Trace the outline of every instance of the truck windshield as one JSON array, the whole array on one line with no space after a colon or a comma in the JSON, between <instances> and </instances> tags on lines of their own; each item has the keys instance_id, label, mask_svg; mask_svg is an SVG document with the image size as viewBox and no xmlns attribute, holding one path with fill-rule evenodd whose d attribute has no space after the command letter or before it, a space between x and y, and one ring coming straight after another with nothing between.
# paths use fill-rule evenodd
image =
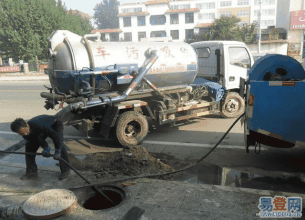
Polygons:
<instances>
[{"instance_id":1,"label":"truck windshield","mask_svg":"<svg viewBox=\"0 0 305 220\"><path fill-rule=\"evenodd\" d=\"M251 62L250 57L246 49L247 48L239 47L230 47L229 50L229 56L230 64L245 68L250 68L251 66Z\"/></svg>"}]
</instances>

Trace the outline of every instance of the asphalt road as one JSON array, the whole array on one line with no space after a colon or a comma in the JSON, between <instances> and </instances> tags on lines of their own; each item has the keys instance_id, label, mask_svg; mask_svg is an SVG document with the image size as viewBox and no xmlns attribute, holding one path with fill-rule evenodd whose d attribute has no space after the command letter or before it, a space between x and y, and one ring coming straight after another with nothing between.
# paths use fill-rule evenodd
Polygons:
<instances>
[{"instance_id":1,"label":"asphalt road","mask_svg":"<svg viewBox=\"0 0 305 220\"><path fill-rule=\"evenodd\" d=\"M253 147L248 155L245 154L243 134L243 128L240 122L238 122L216 150L205 159L204 162L217 165L223 167L228 167L247 172L257 173L270 176L295 175L303 178L303 174L305 170L305 149L299 147L295 147L291 149L282 149L263 146L259 155L255 154ZM166 145L168 150L164 153L177 157L195 160L200 158L213 147L236 119L224 119L217 115L195 118L182 124L172 127L167 125L158 127L157 129L151 129L146 139L143 144L151 149L162 150ZM22 138L10 132L9 123L17 117L21 117L27 120L35 116L42 114L47 114L51 115L56 114L56 110L44 110L44 101L40 96L40 92L47 90L42 85L49 85L49 82L0 82L0 138L4 144L8 146L16 140L21 140ZM81 136L80 132L69 126L65 131L65 136Z\"/></svg>"},{"instance_id":2,"label":"asphalt road","mask_svg":"<svg viewBox=\"0 0 305 220\"><path fill-rule=\"evenodd\" d=\"M0 89L0 103L1 107L0 112L0 119L2 126L1 131L7 131L11 130L7 126L2 124L8 124L16 118L21 117L27 120L35 116L42 114L54 115L58 112L54 110L46 110L44 107L44 99L40 97L40 93L47 91L44 87L44 85L49 85L48 82L1 82ZM163 142L184 143L213 144L217 142L224 133L236 119L224 119L217 115L213 116L209 116L192 119L185 123L179 124L176 127L162 126L155 130L151 130L146 141L156 141ZM243 129L240 123L237 123L230 133L221 144L232 145L243 146ZM67 135L77 135L71 129Z\"/></svg>"}]
</instances>

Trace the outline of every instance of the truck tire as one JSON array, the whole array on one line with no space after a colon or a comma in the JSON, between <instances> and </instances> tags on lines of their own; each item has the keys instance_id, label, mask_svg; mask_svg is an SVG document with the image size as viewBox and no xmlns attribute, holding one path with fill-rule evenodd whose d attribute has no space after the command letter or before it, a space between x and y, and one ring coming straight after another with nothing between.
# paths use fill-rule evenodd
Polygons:
<instances>
[{"instance_id":1,"label":"truck tire","mask_svg":"<svg viewBox=\"0 0 305 220\"><path fill-rule=\"evenodd\" d=\"M118 119L117 120L114 130L115 136L118 142L125 148L129 149L129 148L142 143L147 135L149 126L148 127L148 122L145 116L138 112L132 111L127 111L120 115Z\"/></svg>"},{"instance_id":2,"label":"truck tire","mask_svg":"<svg viewBox=\"0 0 305 220\"><path fill-rule=\"evenodd\" d=\"M235 118L241 115L245 110L245 102L244 100L238 93L234 92L229 92L226 97L226 98L221 107L221 115L225 118Z\"/></svg>"}]
</instances>

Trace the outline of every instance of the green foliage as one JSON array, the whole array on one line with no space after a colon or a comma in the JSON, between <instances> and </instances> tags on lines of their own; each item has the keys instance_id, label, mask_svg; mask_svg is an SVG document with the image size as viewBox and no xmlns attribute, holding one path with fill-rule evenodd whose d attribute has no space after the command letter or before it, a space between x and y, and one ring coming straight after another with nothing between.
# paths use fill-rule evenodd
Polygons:
<instances>
[{"instance_id":1,"label":"green foliage","mask_svg":"<svg viewBox=\"0 0 305 220\"><path fill-rule=\"evenodd\" d=\"M64 30L69 30L77 34L82 35L89 33L93 29L90 24L88 19L83 18L77 14L73 15L67 12L60 0L59 0L57 4L55 0L1 0L0 5L1 9L0 14L0 50L8 56L18 60L19 58L27 61L31 60L35 60L36 56L40 59L46 59L47 55L48 43L47 39L53 31L61 29Z\"/></svg>"},{"instance_id":2,"label":"green foliage","mask_svg":"<svg viewBox=\"0 0 305 220\"><path fill-rule=\"evenodd\" d=\"M95 10L94 19L95 19L95 23L98 27L100 29L105 29L109 28L111 29L115 28L119 28L119 18L117 17L118 13L118 7L120 4L121 3L116 0L104 0L99 4L97 4L94 10Z\"/></svg>"},{"instance_id":3,"label":"green foliage","mask_svg":"<svg viewBox=\"0 0 305 220\"><path fill-rule=\"evenodd\" d=\"M229 40L242 41L248 43L253 43L256 41L257 23L255 22L248 24L239 25L240 19L234 15L230 16L222 16L218 19L215 19L213 23L208 27L209 31L203 34L195 34L191 39L187 40L188 43L199 42L197 41L219 40Z\"/></svg>"},{"instance_id":4,"label":"green foliage","mask_svg":"<svg viewBox=\"0 0 305 220\"><path fill-rule=\"evenodd\" d=\"M242 26L238 26L236 31L238 32L241 40L242 41L246 43L256 43L257 29L257 23L256 21L250 24L243 24Z\"/></svg>"},{"instance_id":5,"label":"green foliage","mask_svg":"<svg viewBox=\"0 0 305 220\"><path fill-rule=\"evenodd\" d=\"M222 16L218 19L215 19L211 26L211 38L214 40L239 40L239 35L237 31L236 32L237 24L237 23L241 21L240 18L239 18L234 15L230 16Z\"/></svg>"}]
</instances>

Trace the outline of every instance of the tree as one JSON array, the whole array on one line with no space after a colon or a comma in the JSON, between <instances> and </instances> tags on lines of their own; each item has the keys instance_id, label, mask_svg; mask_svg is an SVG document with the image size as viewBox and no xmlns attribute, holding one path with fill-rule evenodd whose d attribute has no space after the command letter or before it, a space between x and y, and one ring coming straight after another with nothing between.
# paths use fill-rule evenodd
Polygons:
<instances>
[{"instance_id":1,"label":"tree","mask_svg":"<svg viewBox=\"0 0 305 220\"><path fill-rule=\"evenodd\" d=\"M103 0L101 3L96 5L94 10L95 10L94 16L95 22L99 29L105 29L110 28L110 29L119 27L119 18L117 17L118 13L118 6L121 4L116 0Z\"/></svg>"},{"instance_id":2,"label":"tree","mask_svg":"<svg viewBox=\"0 0 305 220\"><path fill-rule=\"evenodd\" d=\"M53 31L61 29L69 30L77 34L82 35L89 33L93 29L90 25L89 21L80 17L80 16L71 14L66 11L60 0L59 0L57 4L55 0L2 0L0 3L1 10L0 11L0 50L8 56L18 60L19 59L23 59L27 61L31 61L36 59L36 55L40 59L47 59L48 41L47 39Z\"/></svg>"},{"instance_id":3,"label":"tree","mask_svg":"<svg viewBox=\"0 0 305 220\"><path fill-rule=\"evenodd\" d=\"M200 41L215 40L232 40L241 41L249 43L254 43L256 40L257 24L258 23L254 22L250 24L239 24L240 20L240 18L239 18L234 15L230 16L222 16L218 19L215 19L213 23L208 27L209 31L203 34L195 34L191 39L187 40L187 43L191 43Z\"/></svg>"},{"instance_id":4,"label":"tree","mask_svg":"<svg viewBox=\"0 0 305 220\"><path fill-rule=\"evenodd\" d=\"M250 24L246 24L248 23L238 26L236 31L237 31L240 36L241 40L242 41L246 43L254 43L256 42L257 30L257 23L256 21Z\"/></svg>"},{"instance_id":5,"label":"tree","mask_svg":"<svg viewBox=\"0 0 305 220\"><path fill-rule=\"evenodd\" d=\"M231 16L222 16L218 19L215 19L211 26L211 38L215 40L239 40L240 37L236 31L237 25L238 27L238 22L242 21L240 19L234 15Z\"/></svg>"}]
</instances>

